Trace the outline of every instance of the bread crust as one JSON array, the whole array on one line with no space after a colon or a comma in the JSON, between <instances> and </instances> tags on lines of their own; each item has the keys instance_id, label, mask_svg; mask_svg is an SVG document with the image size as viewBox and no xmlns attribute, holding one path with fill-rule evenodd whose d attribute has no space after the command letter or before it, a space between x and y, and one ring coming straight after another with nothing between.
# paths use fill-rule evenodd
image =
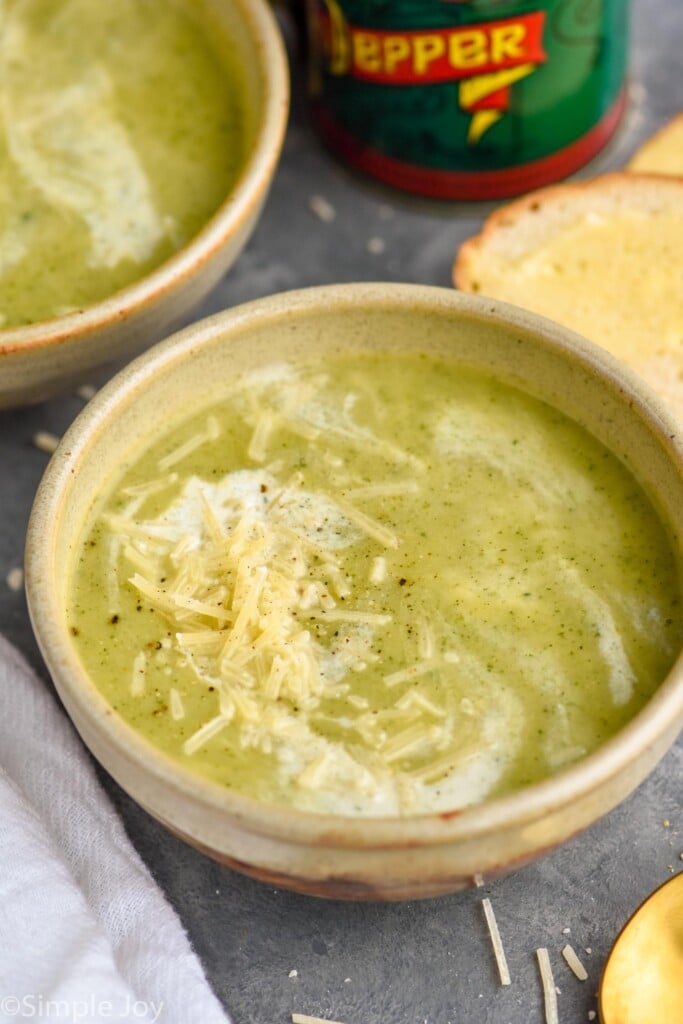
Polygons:
<instances>
[{"instance_id":1,"label":"bread crust","mask_svg":"<svg viewBox=\"0 0 683 1024\"><path fill-rule=\"evenodd\" d=\"M683 177L616 171L586 180L549 186L527 194L496 209L485 221L480 232L463 243L458 251L452 270L454 285L461 290L475 292L480 290L477 279L480 262L488 252L505 256L507 235L510 243L509 259L515 259L515 248L521 253L530 251L534 244L532 239L521 249L519 231L527 231L531 221L522 222L529 215L547 220L541 224L542 233L538 237L546 237L551 233L553 222L564 223L587 212L599 213L606 209L645 209L660 206L662 202L673 203L677 209L683 209ZM517 237L508 233L514 228L518 229Z\"/></svg>"}]
</instances>

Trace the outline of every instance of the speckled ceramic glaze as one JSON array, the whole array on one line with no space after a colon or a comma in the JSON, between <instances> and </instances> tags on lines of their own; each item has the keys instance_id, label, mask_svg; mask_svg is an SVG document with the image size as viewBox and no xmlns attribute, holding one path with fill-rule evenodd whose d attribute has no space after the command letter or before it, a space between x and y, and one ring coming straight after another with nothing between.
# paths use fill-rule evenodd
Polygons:
<instances>
[{"instance_id":1,"label":"speckled ceramic glaze","mask_svg":"<svg viewBox=\"0 0 683 1024\"><path fill-rule=\"evenodd\" d=\"M238 256L254 228L271 182L284 136L288 110L289 86L286 58L279 31L265 0L206 0L208 8L241 50L253 116L250 156L237 183L221 207L191 243L146 277L103 301L74 314L24 327L0 330L0 408L40 401L73 382L86 383L88 371L135 353L167 334L213 287Z\"/></svg>"},{"instance_id":2,"label":"speckled ceramic glaze","mask_svg":"<svg viewBox=\"0 0 683 1024\"><path fill-rule=\"evenodd\" d=\"M683 678L680 658L652 700L614 739L574 766L537 785L462 811L389 819L354 819L312 814L259 803L202 780L155 750L117 717L82 668L67 629L65 589L82 522L108 476L115 475L124 459L135 456L151 430L164 430L167 418L181 419L217 397L225 383L242 371L273 359L364 348L438 352L495 371L578 420L627 463L658 506L680 561L683 525L683 447L675 425L652 394L608 354L554 323L481 297L416 286L375 284L327 287L286 294L242 306L192 326L137 359L95 397L64 438L42 481L31 517L26 558L28 599L36 635L66 709L90 750L125 790L153 815L180 836L222 862L275 885L337 898L394 899L433 895L471 885L475 877L507 872L570 838L617 804L643 779L673 741L683 721Z\"/></svg>"}]
</instances>

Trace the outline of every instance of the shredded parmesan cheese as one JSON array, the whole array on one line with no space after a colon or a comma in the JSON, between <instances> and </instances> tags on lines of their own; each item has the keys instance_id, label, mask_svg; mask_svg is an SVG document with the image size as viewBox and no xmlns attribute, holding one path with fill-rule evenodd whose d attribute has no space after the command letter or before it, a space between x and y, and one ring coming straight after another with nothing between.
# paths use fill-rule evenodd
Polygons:
<instances>
[{"instance_id":1,"label":"shredded parmesan cheese","mask_svg":"<svg viewBox=\"0 0 683 1024\"><path fill-rule=\"evenodd\" d=\"M191 755L201 748L207 742L218 734L229 723L229 718L222 714L212 719L199 729L183 744L183 749L184 753Z\"/></svg>"},{"instance_id":2,"label":"shredded parmesan cheese","mask_svg":"<svg viewBox=\"0 0 683 1024\"><path fill-rule=\"evenodd\" d=\"M403 709L415 709L423 710L438 718L446 718L446 711L435 704L417 690L409 689L396 703L396 708Z\"/></svg>"},{"instance_id":3,"label":"shredded parmesan cheese","mask_svg":"<svg viewBox=\"0 0 683 1024\"><path fill-rule=\"evenodd\" d=\"M316 617L329 622L341 622L361 624L369 624L379 626L390 624L392 616L387 614L358 611L332 610L322 610L314 614Z\"/></svg>"},{"instance_id":4,"label":"shredded parmesan cheese","mask_svg":"<svg viewBox=\"0 0 683 1024\"><path fill-rule=\"evenodd\" d=\"M247 451L247 455L250 460L261 463L265 461L268 442L275 424L275 417L272 410L265 409L260 413L249 445Z\"/></svg>"},{"instance_id":5,"label":"shredded parmesan cheese","mask_svg":"<svg viewBox=\"0 0 683 1024\"><path fill-rule=\"evenodd\" d=\"M511 980L504 949L496 919L490 900L487 898L482 898L482 904L486 919L499 972L501 984L505 986L511 985Z\"/></svg>"},{"instance_id":6,"label":"shredded parmesan cheese","mask_svg":"<svg viewBox=\"0 0 683 1024\"><path fill-rule=\"evenodd\" d=\"M436 781L486 750L486 744L478 740L455 752L449 753L442 758L432 761L425 766L410 772L410 777L418 781L428 784Z\"/></svg>"},{"instance_id":7,"label":"shredded parmesan cheese","mask_svg":"<svg viewBox=\"0 0 683 1024\"><path fill-rule=\"evenodd\" d=\"M22 589L24 581L24 575L22 567L14 567L6 574L6 583L9 589L14 592L18 592Z\"/></svg>"},{"instance_id":8,"label":"shredded parmesan cheese","mask_svg":"<svg viewBox=\"0 0 683 1024\"><path fill-rule=\"evenodd\" d=\"M123 554L135 569L142 574L150 576L154 575L155 570L155 566L153 561L142 554L138 548L132 544L125 544L123 547Z\"/></svg>"},{"instance_id":9,"label":"shredded parmesan cheese","mask_svg":"<svg viewBox=\"0 0 683 1024\"><path fill-rule=\"evenodd\" d=\"M543 989L544 999L546 1024L559 1024L559 1019L557 1001L557 994L548 952L547 948L538 948L536 952Z\"/></svg>"},{"instance_id":10,"label":"shredded parmesan cheese","mask_svg":"<svg viewBox=\"0 0 683 1024\"><path fill-rule=\"evenodd\" d=\"M386 762L391 763L419 750L427 743L432 743L440 738L440 730L436 727L426 727L421 721L397 734L391 740L382 746L382 753Z\"/></svg>"},{"instance_id":11,"label":"shredded parmesan cheese","mask_svg":"<svg viewBox=\"0 0 683 1024\"><path fill-rule=\"evenodd\" d=\"M371 538L388 548L399 548L399 539L394 531L362 512L346 501L339 501L338 504L344 514L350 521Z\"/></svg>"},{"instance_id":12,"label":"shredded parmesan cheese","mask_svg":"<svg viewBox=\"0 0 683 1024\"><path fill-rule=\"evenodd\" d=\"M121 493L130 497L141 497L146 498L163 490L177 482L178 478L178 473L171 473L163 477L124 488Z\"/></svg>"},{"instance_id":13,"label":"shredded parmesan cheese","mask_svg":"<svg viewBox=\"0 0 683 1024\"><path fill-rule=\"evenodd\" d=\"M58 447L60 439L55 435L47 431L36 431L32 438L34 446L38 449L49 454L53 453Z\"/></svg>"},{"instance_id":14,"label":"shredded parmesan cheese","mask_svg":"<svg viewBox=\"0 0 683 1024\"><path fill-rule=\"evenodd\" d=\"M324 223L332 223L336 218L336 210L332 204L324 197L316 194L309 197L309 208L316 217Z\"/></svg>"},{"instance_id":15,"label":"shredded parmesan cheese","mask_svg":"<svg viewBox=\"0 0 683 1024\"><path fill-rule=\"evenodd\" d=\"M433 660L429 660L416 663L405 668L385 676L384 681L388 687L393 687L403 683L412 681L434 670L437 666Z\"/></svg>"},{"instance_id":16,"label":"shredded parmesan cheese","mask_svg":"<svg viewBox=\"0 0 683 1024\"><path fill-rule=\"evenodd\" d=\"M298 778L299 785L313 789L318 789L329 767L329 752L326 751L314 760L310 762Z\"/></svg>"},{"instance_id":17,"label":"shredded parmesan cheese","mask_svg":"<svg viewBox=\"0 0 683 1024\"><path fill-rule=\"evenodd\" d=\"M219 428L217 420L214 416L207 417L207 424L205 432L198 433L160 459L158 464L159 470L163 472L180 462L199 448L206 443L217 439L219 435Z\"/></svg>"},{"instance_id":18,"label":"shredded parmesan cheese","mask_svg":"<svg viewBox=\"0 0 683 1024\"><path fill-rule=\"evenodd\" d=\"M579 980L584 981L588 979L588 973L571 945L567 944L562 950L562 954L565 960L572 971Z\"/></svg>"},{"instance_id":19,"label":"shredded parmesan cheese","mask_svg":"<svg viewBox=\"0 0 683 1024\"><path fill-rule=\"evenodd\" d=\"M381 237L371 237L367 242L366 246L367 250L370 254L377 255L383 254L386 248L386 242Z\"/></svg>"},{"instance_id":20,"label":"shredded parmesan cheese","mask_svg":"<svg viewBox=\"0 0 683 1024\"><path fill-rule=\"evenodd\" d=\"M338 1021L333 1021L329 1019L306 1015L297 1013L293 1013L291 1017L292 1021L292 1024L342 1024Z\"/></svg>"},{"instance_id":21,"label":"shredded parmesan cheese","mask_svg":"<svg viewBox=\"0 0 683 1024\"><path fill-rule=\"evenodd\" d=\"M434 635L433 630L429 622L422 618L418 619L418 643L419 655L422 660L427 660L433 658L435 653L434 644Z\"/></svg>"},{"instance_id":22,"label":"shredded parmesan cheese","mask_svg":"<svg viewBox=\"0 0 683 1024\"><path fill-rule=\"evenodd\" d=\"M185 717L185 712L182 698L179 692L176 688L172 687L170 690L170 710L172 718L176 721L181 720Z\"/></svg>"},{"instance_id":23,"label":"shredded parmesan cheese","mask_svg":"<svg viewBox=\"0 0 683 1024\"><path fill-rule=\"evenodd\" d=\"M385 581L387 574L387 564L385 556L379 556L373 559L369 579L372 584L379 585Z\"/></svg>"},{"instance_id":24,"label":"shredded parmesan cheese","mask_svg":"<svg viewBox=\"0 0 683 1024\"><path fill-rule=\"evenodd\" d=\"M418 482L414 480L401 481L373 484L348 490L344 493L346 497L353 500L365 500L378 498L399 497L417 493L420 488Z\"/></svg>"}]
</instances>

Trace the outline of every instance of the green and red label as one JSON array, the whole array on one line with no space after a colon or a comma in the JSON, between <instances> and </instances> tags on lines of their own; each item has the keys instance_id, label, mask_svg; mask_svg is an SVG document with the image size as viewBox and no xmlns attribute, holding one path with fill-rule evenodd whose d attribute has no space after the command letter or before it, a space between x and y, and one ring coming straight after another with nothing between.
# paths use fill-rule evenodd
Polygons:
<instances>
[{"instance_id":1,"label":"green and red label","mask_svg":"<svg viewBox=\"0 0 683 1024\"><path fill-rule=\"evenodd\" d=\"M621 113L626 62L628 0L533 0L525 3L506 0L324 0L309 0L313 101L317 125L329 144L349 161L403 189L450 198L486 198L514 194L566 175L594 155L613 131Z\"/></svg>"}]
</instances>

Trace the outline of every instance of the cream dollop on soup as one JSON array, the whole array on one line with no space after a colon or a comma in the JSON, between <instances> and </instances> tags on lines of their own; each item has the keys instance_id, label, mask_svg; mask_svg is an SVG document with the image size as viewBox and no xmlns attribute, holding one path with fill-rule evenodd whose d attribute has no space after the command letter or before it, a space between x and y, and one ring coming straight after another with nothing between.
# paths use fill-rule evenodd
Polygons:
<instances>
[{"instance_id":1,"label":"cream dollop on soup","mask_svg":"<svg viewBox=\"0 0 683 1024\"><path fill-rule=\"evenodd\" d=\"M185 0L4 0L0 11L0 327L17 326L72 312L106 297L143 276L191 240L227 196L244 163L246 131L243 70L229 42L199 17L197 5Z\"/></svg>"},{"instance_id":2,"label":"cream dollop on soup","mask_svg":"<svg viewBox=\"0 0 683 1024\"><path fill-rule=\"evenodd\" d=\"M576 423L520 391L471 369L425 355L345 356L311 365L278 365L245 376L220 403L154 441L116 483L86 528L70 587L69 621L80 656L103 694L125 722L186 768L254 798L345 815L391 815L460 808L535 782L582 758L613 734L639 710L669 670L680 645L682 633L676 570L664 527L639 485L619 461Z\"/></svg>"}]
</instances>

